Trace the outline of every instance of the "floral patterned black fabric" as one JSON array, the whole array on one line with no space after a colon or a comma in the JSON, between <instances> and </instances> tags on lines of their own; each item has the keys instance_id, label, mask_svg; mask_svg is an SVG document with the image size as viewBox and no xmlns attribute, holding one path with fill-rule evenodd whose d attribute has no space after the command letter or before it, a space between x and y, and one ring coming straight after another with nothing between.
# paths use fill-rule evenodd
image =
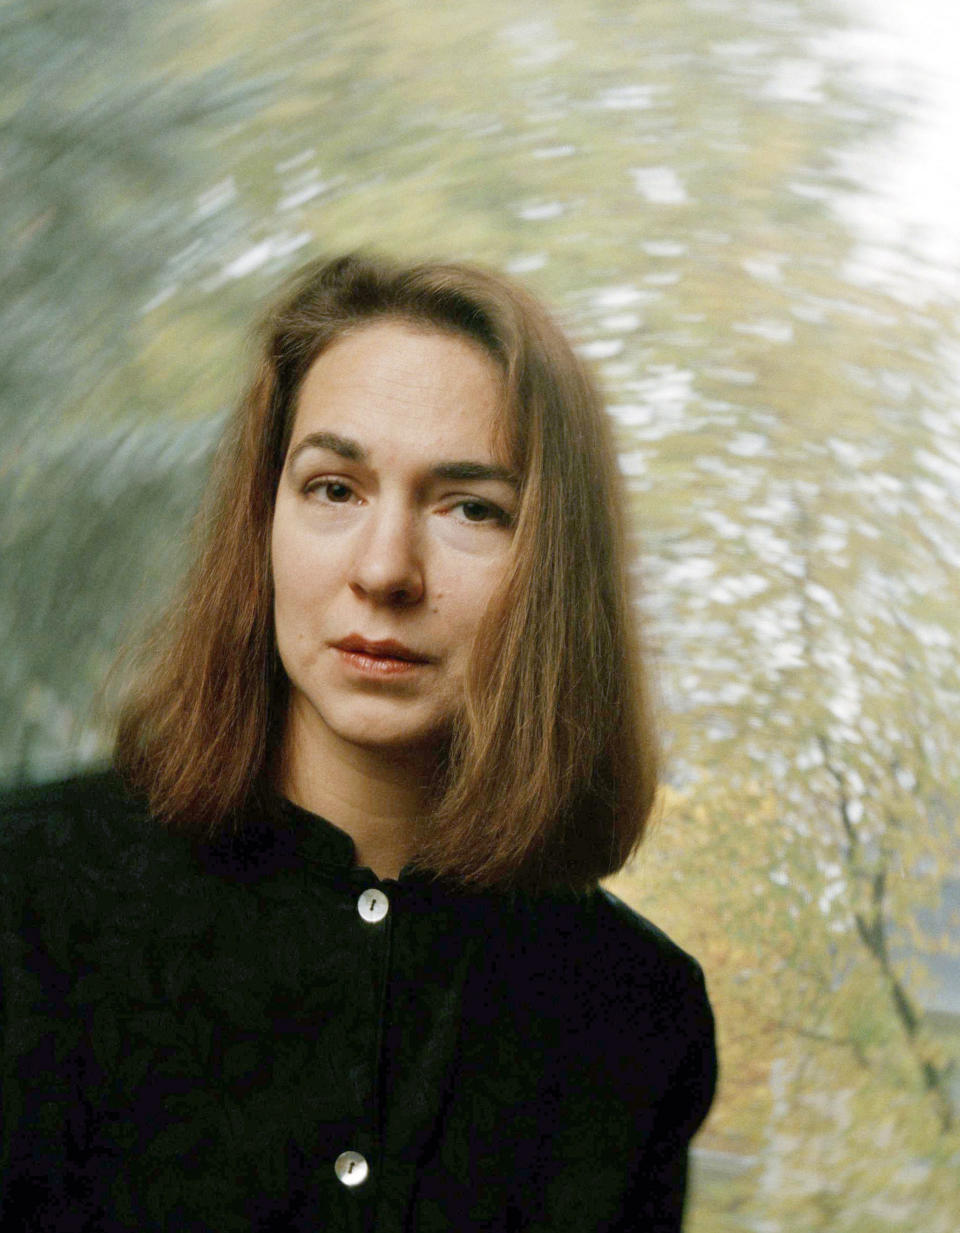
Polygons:
<instances>
[{"instance_id":1,"label":"floral patterned black fabric","mask_svg":"<svg viewBox=\"0 0 960 1233\"><path fill-rule=\"evenodd\" d=\"M5 1231L370 1232L671 1233L681 1228L689 1140L709 1109L716 1077L712 1019L699 966L657 929L601 889L585 896L469 895L407 871L388 882L355 865L352 841L338 828L273 796L251 805L234 832L214 843L196 843L161 826L107 773L16 793L0 811L0 1084L0 1228Z\"/></svg>"}]
</instances>

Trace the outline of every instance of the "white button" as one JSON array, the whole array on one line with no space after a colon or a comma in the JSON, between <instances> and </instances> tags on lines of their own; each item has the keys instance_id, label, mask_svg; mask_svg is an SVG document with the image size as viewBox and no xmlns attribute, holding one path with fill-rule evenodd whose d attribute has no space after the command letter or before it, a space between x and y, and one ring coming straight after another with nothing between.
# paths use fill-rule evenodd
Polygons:
<instances>
[{"instance_id":1,"label":"white button","mask_svg":"<svg viewBox=\"0 0 960 1233\"><path fill-rule=\"evenodd\" d=\"M376 889L368 889L360 895L357 906L360 917L370 923L376 923L382 920L387 914L389 907L389 901L383 891Z\"/></svg>"},{"instance_id":2,"label":"white button","mask_svg":"<svg viewBox=\"0 0 960 1233\"><path fill-rule=\"evenodd\" d=\"M363 1184L369 1173L367 1161L362 1154L351 1150L340 1154L335 1162L335 1171L338 1178L345 1186L354 1187Z\"/></svg>"}]
</instances>

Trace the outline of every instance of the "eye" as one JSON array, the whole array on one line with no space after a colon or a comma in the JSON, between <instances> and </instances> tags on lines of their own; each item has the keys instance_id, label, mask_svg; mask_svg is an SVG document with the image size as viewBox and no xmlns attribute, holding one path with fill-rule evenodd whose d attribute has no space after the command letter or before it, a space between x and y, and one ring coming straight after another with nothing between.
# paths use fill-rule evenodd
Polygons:
<instances>
[{"instance_id":1,"label":"eye","mask_svg":"<svg viewBox=\"0 0 960 1233\"><path fill-rule=\"evenodd\" d=\"M311 482L305 486L305 491L309 494L318 496L331 503L343 504L349 502L354 494L350 486L342 481L333 479L320 479Z\"/></svg>"},{"instance_id":2,"label":"eye","mask_svg":"<svg viewBox=\"0 0 960 1233\"><path fill-rule=\"evenodd\" d=\"M512 520L510 515L497 505L475 498L469 498L456 503L452 508L459 511L465 521L476 524L493 523L505 527L509 526Z\"/></svg>"}]
</instances>

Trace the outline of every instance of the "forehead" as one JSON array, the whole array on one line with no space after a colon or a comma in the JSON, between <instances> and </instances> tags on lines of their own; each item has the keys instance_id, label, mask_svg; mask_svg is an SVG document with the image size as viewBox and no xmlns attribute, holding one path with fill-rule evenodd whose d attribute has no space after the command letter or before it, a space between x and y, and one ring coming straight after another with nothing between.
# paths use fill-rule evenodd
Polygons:
<instances>
[{"instance_id":1,"label":"forehead","mask_svg":"<svg viewBox=\"0 0 960 1233\"><path fill-rule=\"evenodd\" d=\"M478 343L458 333L391 320L366 324L336 340L314 361L301 385L296 402L290 443L295 447L299 437L323 429L382 443L385 449L409 442L442 454L453 448L497 455L504 400L502 370L490 354Z\"/></svg>"}]
</instances>

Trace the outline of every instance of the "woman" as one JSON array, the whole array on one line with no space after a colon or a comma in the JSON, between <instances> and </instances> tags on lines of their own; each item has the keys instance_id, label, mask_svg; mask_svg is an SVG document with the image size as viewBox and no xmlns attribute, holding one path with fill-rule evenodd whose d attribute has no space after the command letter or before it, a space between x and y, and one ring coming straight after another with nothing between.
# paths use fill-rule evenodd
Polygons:
<instances>
[{"instance_id":1,"label":"woman","mask_svg":"<svg viewBox=\"0 0 960 1233\"><path fill-rule=\"evenodd\" d=\"M555 324L531 297L505 278L463 265L399 266L355 256L304 269L265 322L258 370L218 456L195 569L147 655L120 724L115 772L21 793L7 806L0 832L3 925L2 1229L498 1231L679 1230L689 1141L709 1109L716 1077L712 1021L699 966L652 926L597 886L639 843L655 790L656 759L643 675L634 649L614 453L597 390Z\"/></svg>"}]
</instances>

